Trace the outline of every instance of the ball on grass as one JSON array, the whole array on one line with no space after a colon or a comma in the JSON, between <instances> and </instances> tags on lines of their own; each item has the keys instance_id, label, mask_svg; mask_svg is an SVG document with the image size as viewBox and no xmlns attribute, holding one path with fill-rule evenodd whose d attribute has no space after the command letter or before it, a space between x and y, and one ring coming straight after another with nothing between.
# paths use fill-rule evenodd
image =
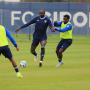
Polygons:
<instances>
[{"instance_id":1,"label":"ball on grass","mask_svg":"<svg viewBox=\"0 0 90 90\"><path fill-rule=\"evenodd\" d=\"M27 61L25 60L21 60L20 63L20 67L24 67L23 68L27 67Z\"/></svg>"}]
</instances>

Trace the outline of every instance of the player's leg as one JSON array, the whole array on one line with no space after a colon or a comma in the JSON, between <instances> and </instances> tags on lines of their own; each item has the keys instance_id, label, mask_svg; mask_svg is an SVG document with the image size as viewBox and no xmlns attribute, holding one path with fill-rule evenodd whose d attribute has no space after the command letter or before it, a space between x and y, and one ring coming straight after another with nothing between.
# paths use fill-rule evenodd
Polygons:
<instances>
[{"instance_id":1,"label":"player's leg","mask_svg":"<svg viewBox=\"0 0 90 90\"><path fill-rule=\"evenodd\" d=\"M41 46L41 57L40 59L42 62L45 54L45 48L47 41L48 40L44 40L40 42Z\"/></svg>"},{"instance_id":2,"label":"player's leg","mask_svg":"<svg viewBox=\"0 0 90 90\"><path fill-rule=\"evenodd\" d=\"M37 54L35 50L37 46L33 46L33 43L31 46L31 53L35 56L37 56Z\"/></svg>"},{"instance_id":3,"label":"player's leg","mask_svg":"<svg viewBox=\"0 0 90 90\"><path fill-rule=\"evenodd\" d=\"M59 50L55 50L57 51L57 55L59 64L58 63L57 67L61 65L62 64L63 64L62 60L63 56L63 52L72 44L72 40L71 39L69 40L62 40L61 45L58 49Z\"/></svg>"},{"instance_id":4,"label":"player's leg","mask_svg":"<svg viewBox=\"0 0 90 90\"><path fill-rule=\"evenodd\" d=\"M14 59L13 58L12 56L10 59L9 57L9 59L12 64L14 68L16 73L17 73L17 77L22 78L23 77L21 73L20 73L16 63Z\"/></svg>"},{"instance_id":5,"label":"player's leg","mask_svg":"<svg viewBox=\"0 0 90 90\"><path fill-rule=\"evenodd\" d=\"M37 54L35 50L39 43L39 40L37 39L33 39L33 41L31 47L31 52L34 56L34 61L38 60L37 59Z\"/></svg>"},{"instance_id":6,"label":"player's leg","mask_svg":"<svg viewBox=\"0 0 90 90\"><path fill-rule=\"evenodd\" d=\"M9 59L12 64L14 68L16 73L17 73L17 77L23 78L21 77L23 77L19 71L19 70L15 61L13 58L11 51L8 46L5 46L1 49L3 49L2 52L2 53L5 57Z\"/></svg>"},{"instance_id":7,"label":"player's leg","mask_svg":"<svg viewBox=\"0 0 90 90\"><path fill-rule=\"evenodd\" d=\"M58 51L58 56L57 54L58 59L58 63L59 62L56 67L58 67L63 64L62 57L63 59L63 56L64 48L60 48Z\"/></svg>"},{"instance_id":8,"label":"player's leg","mask_svg":"<svg viewBox=\"0 0 90 90\"><path fill-rule=\"evenodd\" d=\"M63 40L61 40L58 44L56 48L56 52L59 64L58 63L56 67L58 67L61 62L62 62L62 60L63 54L62 56L63 49L61 47L63 44Z\"/></svg>"},{"instance_id":9,"label":"player's leg","mask_svg":"<svg viewBox=\"0 0 90 90\"><path fill-rule=\"evenodd\" d=\"M45 52L45 48L47 41L48 40L44 40L40 41L41 46L41 50L40 61L39 65L41 68L44 58Z\"/></svg>"}]
</instances>

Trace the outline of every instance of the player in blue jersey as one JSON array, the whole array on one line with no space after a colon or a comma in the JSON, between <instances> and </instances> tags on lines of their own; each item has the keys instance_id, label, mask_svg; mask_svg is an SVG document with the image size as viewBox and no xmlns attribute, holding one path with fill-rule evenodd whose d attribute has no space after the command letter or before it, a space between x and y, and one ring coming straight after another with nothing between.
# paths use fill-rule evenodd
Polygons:
<instances>
[{"instance_id":1,"label":"player in blue jersey","mask_svg":"<svg viewBox=\"0 0 90 90\"><path fill-rule=\"evenodd\" d=\"M63 53L72 43L72 35L73 27L69 19L70 19L70 16L68 15L64 15L63 20L64 21L60 21L54 22L54 26L56 26L55 30L60 32L60 37L61 39L57 46L56 51L57 56L58 60L59 64L58 62L57 67L61 66L63 63L62 59L63 57Z\"/></svg>"},{"instance_id":2,"label":"player in blue jersey","mask_svg":"<svg viewBox=\"0 0 90 90\"><path fill-rule=\"evenodd\" d=\"M15 61L13 57L10 49L8 45L8 43L7 36L9 39L13 44L17 51L19 51L19 49L15 40L12 36L9 30L5 29L6 28L2 25L0 25L0 56L2 54L3 55L7 58L9 59L13 66L17 75L17 77L22 78L23 77L19 71L19 70Z\"/></svg>"},{"instance_id":3,"label":"player in blue jersey","mask_svg":"<svg viewBox=\"0 0 90 90\"><path fill-rule=\"evenodd\" d=\"M40 43L41 47L41 53L39 66L41 67L42 65L45 53L45 46L47 42L47 34L46 33L48 25L49 26L52 32L53 31L54 32L55 31L52 23L48 17L46 16L45 15L45 10L40 10L39 12L39 16L36 17L31 20L29 20L31 21L26 24L22 26L18 29L15 31L17 32L21 29L22 29L32 24L35 24L35 30L33 36L33 41L31 47L31 53L35 56L35 60L37 58L37 54L35 50L39 43Z\"/></svg>"}]
</instances>

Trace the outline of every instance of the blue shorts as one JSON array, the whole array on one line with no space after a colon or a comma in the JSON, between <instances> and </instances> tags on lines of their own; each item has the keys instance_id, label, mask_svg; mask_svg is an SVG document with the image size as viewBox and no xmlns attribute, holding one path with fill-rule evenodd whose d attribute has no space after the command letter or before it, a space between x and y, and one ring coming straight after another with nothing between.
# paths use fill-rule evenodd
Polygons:
<instances>
[{"instance_id":1,"label":"blue shorts","mask_svg":"<svg viewBox=\"0 0 90 90\"><path fill-rule=\"evenodd\" d=\"M64 50L68 48L72 43L72 39L62 39L58 44L56 50L60 50L58 49L63 48Z\"/></svg>"},{"instance_id":2,"label":"blue shorts","mask_svg":"<svg viewBox=\"0 0 90 90\"><path fill-rule=\"evenodd\" d=\"M12 54L10 48L7 46L2 46L4 47L0 47L0 56L2 54L3 55L10 60L11 60L12 56Z\"/></svg>"},{"instance_id":3,"label":"blue shorts","mask_svg":"<svg viewBox=\"0 0 90 90\"><path fill-rule=\"evenodd\" d=\"M33 39L32 44L34 47L38 45L41 41L47 40L47 35L42 35L44 36L36 36L38 37L34 36L33 35Z\"/></svg>"}]
</instances>

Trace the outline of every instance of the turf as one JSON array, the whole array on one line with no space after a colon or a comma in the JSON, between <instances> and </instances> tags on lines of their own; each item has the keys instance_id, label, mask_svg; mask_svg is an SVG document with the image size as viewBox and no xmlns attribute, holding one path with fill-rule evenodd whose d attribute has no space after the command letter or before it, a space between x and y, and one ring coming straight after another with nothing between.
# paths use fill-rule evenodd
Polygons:
<instances>
[{"instance_id":1,"label":"turf","mask_svg":"<svg viewBox=\"0 0 90 90\"><path fill-rule=\"evenodd\" d=\"M24 76L24 78L22 79L18 79L9 61L2 56L0 56L0 89L3 90L90 90L90 37L88 36L74 36L73 40L73 44L65 51L63 59L64 63L63 67L57 68L56 69L57 59L55 52L55 49L60 39L59 40L59 35L49 35L48 38L48 42L46 47L46 51L45 60L42 68L39 68L38 63L39 65L40 51L40 44L37 49L38 55L38 61L34 63L33 56L30 52L30 47L32 40L32 36L29 41L28 38L28 36L24 35L19 35L14 37L16 38L16 39L20 48L20 50L18 53L15 49L11 44L10 42L10 47L12 51L14 57L18 65L19 65L20 60L25 60L28 62L28 66L25 68L20 68L20 70Z\"/></svg>"}]
</instances>

